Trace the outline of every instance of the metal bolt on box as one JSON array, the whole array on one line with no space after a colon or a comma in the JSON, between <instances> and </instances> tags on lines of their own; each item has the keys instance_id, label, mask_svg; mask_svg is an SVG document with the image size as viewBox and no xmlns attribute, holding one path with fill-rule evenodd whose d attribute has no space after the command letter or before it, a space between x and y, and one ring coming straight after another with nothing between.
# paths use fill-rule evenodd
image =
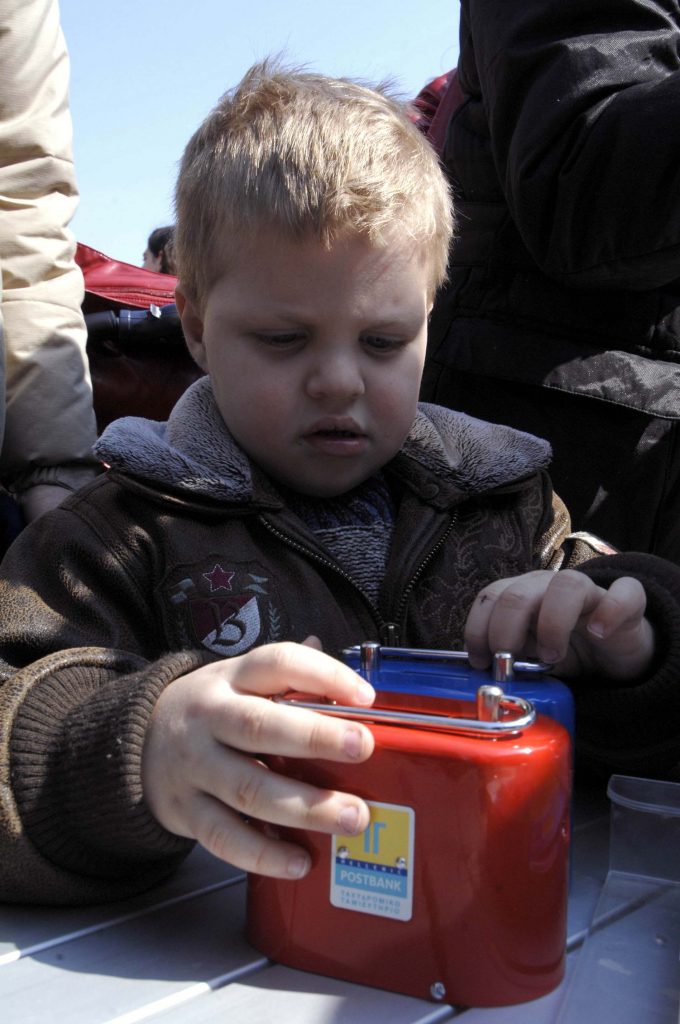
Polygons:
<instances>
[{"instance_id":1,"label":"metal bolt on box","mask_svg":"<svg viewBox=\"0 0 680 1024\"><path fill-rule=\"evenodd\" d=\"M272 769L322 787L339 788L362 795L372 811L368 829L354 837L280 828L280 834L301 843L312 853L312 867L306 878L293 882L251 875L248 888L248 938L257 949L285 965L415 996L465 1006L501 1006L536 998L549 992L562 980L565 958L571 768L571 742L568 729L555 718L538 713L530 701L489 680L464 697L380 690L372 709L343 708L330 704L311 704L298 694L289 699L322 712L364 720L375 736L375 753L361 766L285 758L267 758Z\"/></svg>"}]
</instances>

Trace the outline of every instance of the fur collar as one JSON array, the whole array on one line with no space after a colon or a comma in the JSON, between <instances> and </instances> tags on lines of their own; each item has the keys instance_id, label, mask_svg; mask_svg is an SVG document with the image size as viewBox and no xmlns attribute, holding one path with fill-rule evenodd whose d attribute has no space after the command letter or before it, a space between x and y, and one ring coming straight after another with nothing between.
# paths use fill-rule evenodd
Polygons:
<instances>
[{"instance_id":1,"label":"fur collar","mask_svg":"<svg viewBox=\"0 0 680 1024\"><path fill-rule=\"evenodd\" d=\"M178 401L166 424L137 417L126 417L115 421L106 428L95 447L96 455L110 467L152 483L178 488L194 496L239 503L249 502L254 494L251 462L230 436L215 403L209 378L204 376L191 386ZM489 423L433 405L421 404L409 436L398 458L412 461L466 493L477 493L518 480L548 465L551 452L547 442L504 426Z\"/></svg>"}]
</instances>

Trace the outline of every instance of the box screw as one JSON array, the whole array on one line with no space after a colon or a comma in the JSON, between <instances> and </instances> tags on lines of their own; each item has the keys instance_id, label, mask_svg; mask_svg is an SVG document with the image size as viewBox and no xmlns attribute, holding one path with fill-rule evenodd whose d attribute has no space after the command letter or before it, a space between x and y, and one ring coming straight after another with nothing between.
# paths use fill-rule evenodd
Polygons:
<instances>
[{"instance_id":1,"label":"box screw","mask_svg":"<svg viewBox=\"0 0 680 1024\"><path fill-rule=\"evenodd\" d=\"M446 990L445 985L441 982L437 981L432 984L430 988L430 993L433 999L440 1001L444 999L446 994Z\"/></svg>"}]
</instances>

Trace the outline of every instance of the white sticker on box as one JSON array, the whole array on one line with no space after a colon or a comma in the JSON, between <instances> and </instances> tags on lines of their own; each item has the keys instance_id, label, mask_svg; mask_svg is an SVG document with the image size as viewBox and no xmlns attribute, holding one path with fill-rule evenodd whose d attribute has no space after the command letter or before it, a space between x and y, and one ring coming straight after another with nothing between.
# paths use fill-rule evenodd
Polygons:
<instances>
[{"instance_id":1,"label":"white sticker on box","mask_svg":"<svg viewBox=\"0 0 680 1024\"><path fill-rule=\"evenodd\" d=\"M414 866L413 862L415 815L411 807L367 801L371 816L368 828L356 837L332 836L330 901L333 906L362 913L408 921L412 916Z\"/></svg>"}]
</instances>

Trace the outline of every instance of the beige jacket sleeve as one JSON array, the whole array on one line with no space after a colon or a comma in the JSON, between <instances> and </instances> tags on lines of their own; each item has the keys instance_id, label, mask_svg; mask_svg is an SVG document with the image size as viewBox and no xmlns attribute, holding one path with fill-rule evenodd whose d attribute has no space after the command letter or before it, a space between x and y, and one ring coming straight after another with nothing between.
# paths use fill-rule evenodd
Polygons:
<instances>
[{"instance_id":1,"label":"beige jacket sleeve","mask_svg":"<svg viewBox=\"0 0 680 1024\"><path fill-rule=\"evenodd\" d=\"M0 385L0 431L4 431L0 460L0 480L18 492L37 483L59 483L73 488L94 475L96 464L90 453L96 434L91 385L86 354L86 330L80 307L83 296L83 277L74 260L75 240L67 227L78 202L72 155L72 127L68 102L69 60L60 24L57 0L4 0L0 12L0 323L4 360L4 388Z\"/></svg>"}]
</instances>

